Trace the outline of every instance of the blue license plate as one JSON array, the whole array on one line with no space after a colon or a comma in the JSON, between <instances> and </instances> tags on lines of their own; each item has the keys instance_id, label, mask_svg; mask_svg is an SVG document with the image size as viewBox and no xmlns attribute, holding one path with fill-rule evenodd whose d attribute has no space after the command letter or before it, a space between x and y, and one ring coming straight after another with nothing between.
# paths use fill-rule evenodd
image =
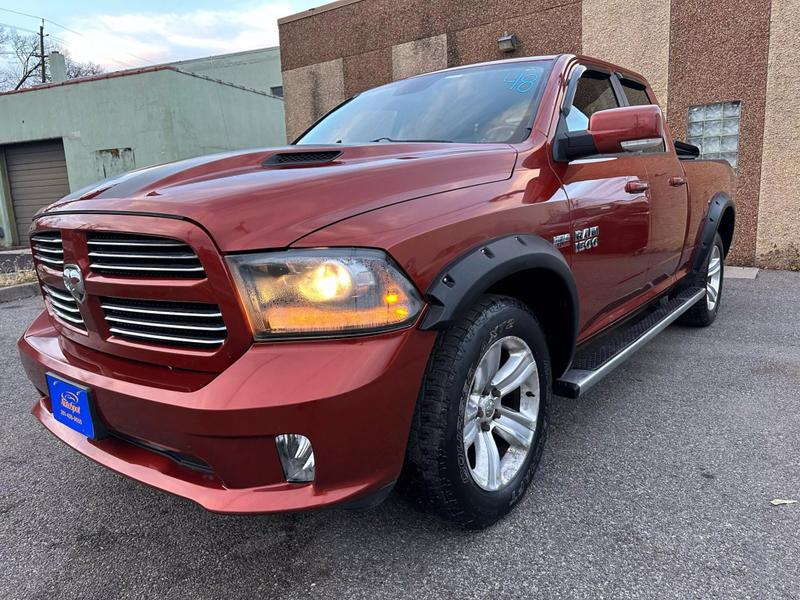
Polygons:
<instances>
[{"instance_id":1,"label":"blue license plate","mask_svg":"<svg viewBox=\"0 0 800 600\"><path fill-rule=\"evenodd\" d=\"M93 422L90 395L88 388L64 380L48 373L46 377L53 411L53 415L56 420L89 438L95 439L95 428Z\"/></svg>"}]
</instances>

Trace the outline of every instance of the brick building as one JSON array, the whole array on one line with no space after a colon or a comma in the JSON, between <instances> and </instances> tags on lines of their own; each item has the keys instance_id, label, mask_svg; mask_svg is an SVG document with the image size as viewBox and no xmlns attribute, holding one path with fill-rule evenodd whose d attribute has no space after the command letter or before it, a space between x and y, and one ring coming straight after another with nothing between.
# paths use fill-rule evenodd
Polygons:
<instances>
[{"instance_id":1,"label":"brick building","mask_svg":"<svg viewBox=\"0 0 800 600\"><path fill-rule=\"evenodd\" d=\"M738 217L735 250L731 258L734 263L779 268L800 268L800 161L800 79L793 72L800 59L800 0L341 0L279 20L287 134L290 140L328 110L355 93L400 78L442 68L509 57L567 52L600 57L640 72L649 79L665 111L673 137L698 144L706 157L727 159L736 168ZM497 37L512 32L519 41L516 51L500 52Z\"/></svg>"}]
</instances>

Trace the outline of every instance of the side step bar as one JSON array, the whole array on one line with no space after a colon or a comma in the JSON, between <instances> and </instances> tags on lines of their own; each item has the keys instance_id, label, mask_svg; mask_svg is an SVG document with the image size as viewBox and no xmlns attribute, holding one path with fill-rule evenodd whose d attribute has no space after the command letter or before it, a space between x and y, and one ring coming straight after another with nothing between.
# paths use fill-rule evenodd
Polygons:
<instances>
[{"instance_id":1,"label":"side step bar","mask_svg":"<svg viewBox=\"0 0 800 600\"><path fill-rule=\"evenodd\" d=\"M554 394L575 399L586 392L682 315L707 294L705 288L695 287L683 291L664 305L632 325L624 326L612 335L600 345L595 345L587 350L580 350L568 371L553 383Z\"/></svg>"}]
</instances>

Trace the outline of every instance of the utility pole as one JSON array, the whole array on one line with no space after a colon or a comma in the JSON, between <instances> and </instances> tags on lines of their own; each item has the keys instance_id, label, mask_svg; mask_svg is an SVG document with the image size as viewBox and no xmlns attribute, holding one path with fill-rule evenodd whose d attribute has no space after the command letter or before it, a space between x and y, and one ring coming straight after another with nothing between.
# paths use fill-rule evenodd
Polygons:
<instances>
[{"instance_id":1,"label":"utility pole","mask_svg":"<svg viewBox=\"0 0 800 600\"><path fill-rule=\"evenodd\" d=\"M43 18L39 30L40 53L41 77L41 82L46 84L46 67L45 62L44 33L44 20Z\"/></svg>"}]
</instances>

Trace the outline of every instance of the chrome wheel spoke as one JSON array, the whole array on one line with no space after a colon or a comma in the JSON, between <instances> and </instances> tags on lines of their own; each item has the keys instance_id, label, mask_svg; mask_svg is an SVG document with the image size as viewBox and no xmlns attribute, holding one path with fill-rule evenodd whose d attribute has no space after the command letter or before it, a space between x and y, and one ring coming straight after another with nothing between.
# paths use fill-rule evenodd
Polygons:
<instances>
[{"instance_id":1,"label":"chrome wheel spoke","mask_svg":"<svg viewBox=\"0 0 800 600\"><path fill-rule=\"evenodd\" d=\"M526 354L515 360L510 368L506 370L506 365L513 362L511 357L503 367L491 381L492 388L497 390L500 397L505 396L516 389L535 372L536 366L531 356Z\"/></svg>"},{"instance_id":2,"label":"chrome wheel spoke","mask_svg":"<svg viewBox=\"0 0 800 600\"><path fill-rule=\"evenodd\" d=\"M475 393L469 395L465 409L464 416L465 422L475 419L478 415L479 404L481 396Z\"/></svg>"},{"instance_id":3,"label":"chrome wheel spoke","mask_svg":"<svg viewBox=\"0 0 800 600\"><path fill-rule=\"evenodd\" d=\"M507 442L511 445L524 449L529 449L533 436L533 430L528 428L521 423L510 418L502 416L494 422L494 430Z\"/></svg>"},{"instance_id":4,"label":"chrome wheel spoke","mask_svg":"<svg viewBox=\"0 0 800 600\"><path fill-rule=\"evenodd\" d=\"M465 426L463 432L464 446L467 450L475 441L477 437L481 430L480 426L477 420L470 420Z\"/></svg>"},{"instance_id":5,"label":"chrome wheel spoke","mask_svg":"<svg viewBox=\"0 0 800 600\"><path fill-rule=\"evenodd\" d=\"M498 370L502 351L502 346L498 344L494 344L486 353L480 362L476 371L472 391L480 394L486 392L490 381L492 377Z\"/></svg>"},{"instance_id":6,"label":"chrome wheel spoke","mask_svg":"<svg viewBox=\"0 0 800 600\"><path fill-rule=\"evenodd\" d=\"M486 484L486 488L493 491L499 489L501 482L501 461L498 448L493 436L490 431L481 431L476 440L476 466L475 470L482 478Z\"/></svg>"}]
</instances>

